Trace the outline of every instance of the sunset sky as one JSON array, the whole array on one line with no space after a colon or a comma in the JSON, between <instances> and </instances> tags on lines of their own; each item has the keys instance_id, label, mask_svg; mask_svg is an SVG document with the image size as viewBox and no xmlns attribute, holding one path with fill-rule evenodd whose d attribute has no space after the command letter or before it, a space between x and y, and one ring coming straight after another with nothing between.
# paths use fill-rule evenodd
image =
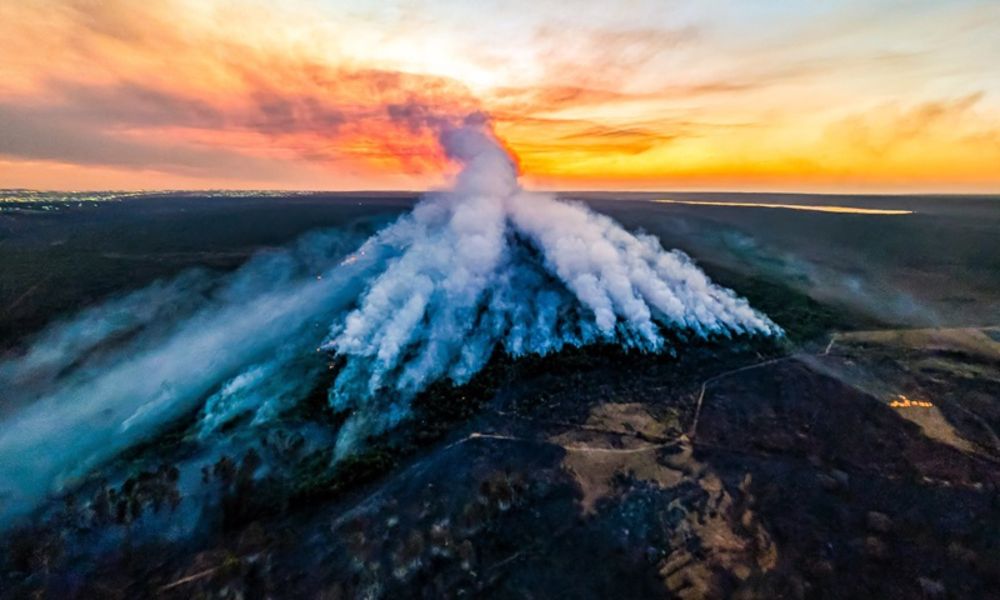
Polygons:
<instances>
[{"instance_id":1,"label":"sunset sky","mask_svg":"<svg viewBox=\"0 0 1000 600\"><path fill-rule=\"evenodd\" d=\"M1000 192L1000 1L888 0L510 1L427 0L408 2L321 0L2 0L0 12L0 187L51 189L264 188L269 189L420 189L443 184L450 170L425 122L482 111L517 155L528 187L563 189L596 189Z\"/></svg>"}]
</instances>

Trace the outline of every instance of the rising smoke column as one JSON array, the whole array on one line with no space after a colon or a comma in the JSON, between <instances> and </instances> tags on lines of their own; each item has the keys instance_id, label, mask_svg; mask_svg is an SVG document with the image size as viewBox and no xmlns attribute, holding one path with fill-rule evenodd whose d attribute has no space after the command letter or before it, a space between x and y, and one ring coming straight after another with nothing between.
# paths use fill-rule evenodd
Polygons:
<instances>
[{"instance_id":1,"label":"rising smoke column","mask_svg":"<svg viewBox=\"0 0 1000 600\"><path fill-rule=\"evenodd\" d=\"M434 122L444 153L462 167L451 190L431 195L344 259L342 236L330 232L307 236L285 251L258 256L232 275L213 281L192 273L90 309L43 332L23 356L0 364L0 384L14 409L0 417L0 525L36 506L47 494L62 489L123 450L152 436L185 415L197 414L194 437L209 447L223 426L239 421L265 426L305 397L323 366L301 358L320 349L340 356L342 366L328 394L333 409L349 413L337 436L336 457L355 451L364 438L392 427L408 415L410 399L433 382L447 377L457 384L468 381L498 349L517 356L603 341L648 351L664 350L663 328L701 337L747 334L778 335L781 329L729 290L713 284L682 251L665 251L655 237L630 233L610 219L579 204L521 190L516 165L482 118L470 118L460 123ZM132 329L139 332L118 343L114 341ZM190 304L191 295L205 298Z\"/></svg>"},{"instance_id":2,"label":"rising smoke column","mask_svg":"<svg viewBox=\"0 0 1000 600\"><path fill-rule=\"evenodd\" d=\"M779 335L781 329L730 290L714 285L684 252L664 250L656 237L630 234L611 219L577 204L521 190L515 163L482 119L470 118L459 126L441 125L440 141L447 156L463 166L451 191L427 198L415 210L380 234L380 242L398 248L398 254L371 283L356 309L334 324L325 347L347 360L329 395L333 408L352 412L338 439L338 453L350 452L360 437L391 427L407 415L409 399L433 381L446 377L461 384L481 369L497 347L515 355L544 353L601 340L653 352L664 348L661 326L700 336L743 334Z\"/></svg>"}]
</instances>

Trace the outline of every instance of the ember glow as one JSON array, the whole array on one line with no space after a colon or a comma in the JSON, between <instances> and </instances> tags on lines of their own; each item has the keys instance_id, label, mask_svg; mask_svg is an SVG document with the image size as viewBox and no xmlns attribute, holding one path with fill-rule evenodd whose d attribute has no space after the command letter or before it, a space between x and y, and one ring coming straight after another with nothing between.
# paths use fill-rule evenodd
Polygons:
<instances>
[{"instance_id":1,"label":"ember glow","mask_svg":"<svg viewBox=\"0 0 1000 600\"><path fill-rule=\"evenodd\" d=\"M451 173L433 138L412 123L426 120L428 111L447 117L485 112L515 155L529 187L565 189L695 189L885 191L996 191L1000 182L1000 77L994 63L1000 52L1000 3L968 0L905 3L850 0L820 3L727 2L669 3L639 0L624 10L612 3L582 2L569 11L560 3L459 4L440 0L406 2L195 0L27 0L0 3L0 73L0 187L59 189L235 188L244 189L421 189L442 184Z\"/></svg>"},{"instance_id":2,"label":"ember glow","mask_svg":"<svg viewBox=\"0 0 1000 600\"><path fill-rule=\"evenodd\" d=\"M911 400L905 395L901 394L896 397L898 398L891 401L889 405L893 408L930 408L934 406L932 402L917 400Z\"/></svg>"}]
</instances>

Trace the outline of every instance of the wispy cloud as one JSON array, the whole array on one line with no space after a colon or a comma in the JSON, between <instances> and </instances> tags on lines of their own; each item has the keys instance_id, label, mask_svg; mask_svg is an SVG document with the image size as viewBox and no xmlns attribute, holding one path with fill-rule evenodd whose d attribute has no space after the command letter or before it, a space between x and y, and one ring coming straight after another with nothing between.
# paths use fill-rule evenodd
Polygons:
<instances>
[{"instance_id":1,"label":"wispy cloud","mask_svg":"<svg viewBox=\"0 0 1000 600\"><path fill-rule=\"evenodd\" d=\"M0 187L47 180L55 187L73 187L87 169L107 180L107 186L132 185L138 170L152 187L178 181L233 186L288 183L308 171L310 185L383 187L435 185L447 165L427 131L412 122L436 114L489 113L522 162L529 182L558 187L670 187L892 188L910 182L945 189L1000 187L1000 175L986 165L997 158L1000 82L985 57L998 48L1000 11L988 4L955 0L902 9L888 2L778 8L755 0L723 12L709 3L697 7L637 1L622 9L587 3L568 13L554 2L526 3L516 10L493 6L459 9L436 0L377 8L338 2L324 5L298 0L276 7L246 0L151 0L144 2L73 0L26 0L0 4L0 35L5 40L0 85Z\"/></svg>"}]
</instances>

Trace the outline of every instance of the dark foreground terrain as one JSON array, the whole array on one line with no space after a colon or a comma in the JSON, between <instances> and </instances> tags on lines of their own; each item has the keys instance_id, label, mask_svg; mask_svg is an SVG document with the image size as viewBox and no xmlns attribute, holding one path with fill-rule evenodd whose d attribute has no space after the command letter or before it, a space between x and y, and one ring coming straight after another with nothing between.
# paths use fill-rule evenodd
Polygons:
<instances>
[{"instance_id":1,"label":"dark foreground terrain","mask_svg":"<svg viewBox=\"0 0 1000 600\"><path fill-rule=\"evenodd\" d=\"M466 386L437 385L415 401L415 417L395 432L371 441L366 452L330 468L330 451L306 432L339 426L319 383L315 400L229 453L224 448L192 479L177 469L192 453L186 421L120 458L6 533L0 552L0 597L637 598L1000 598L1000 271L999 210L983 199L868 199L912 207L915 215L888 217L651 204L639 199L613 202L594 197L595 207L691 253L715 279L737 290L787 330L787 340L675 341L676 355L642 355L601 346L515 361L501 355ZM412 204L407 197L202 198L163 196L88 205L12 205L0 215L4 346L11 353L45 322L110 294L195 266L230 270L253 252L322 225L366 233Z\"/></svg>"}]
</instances>

